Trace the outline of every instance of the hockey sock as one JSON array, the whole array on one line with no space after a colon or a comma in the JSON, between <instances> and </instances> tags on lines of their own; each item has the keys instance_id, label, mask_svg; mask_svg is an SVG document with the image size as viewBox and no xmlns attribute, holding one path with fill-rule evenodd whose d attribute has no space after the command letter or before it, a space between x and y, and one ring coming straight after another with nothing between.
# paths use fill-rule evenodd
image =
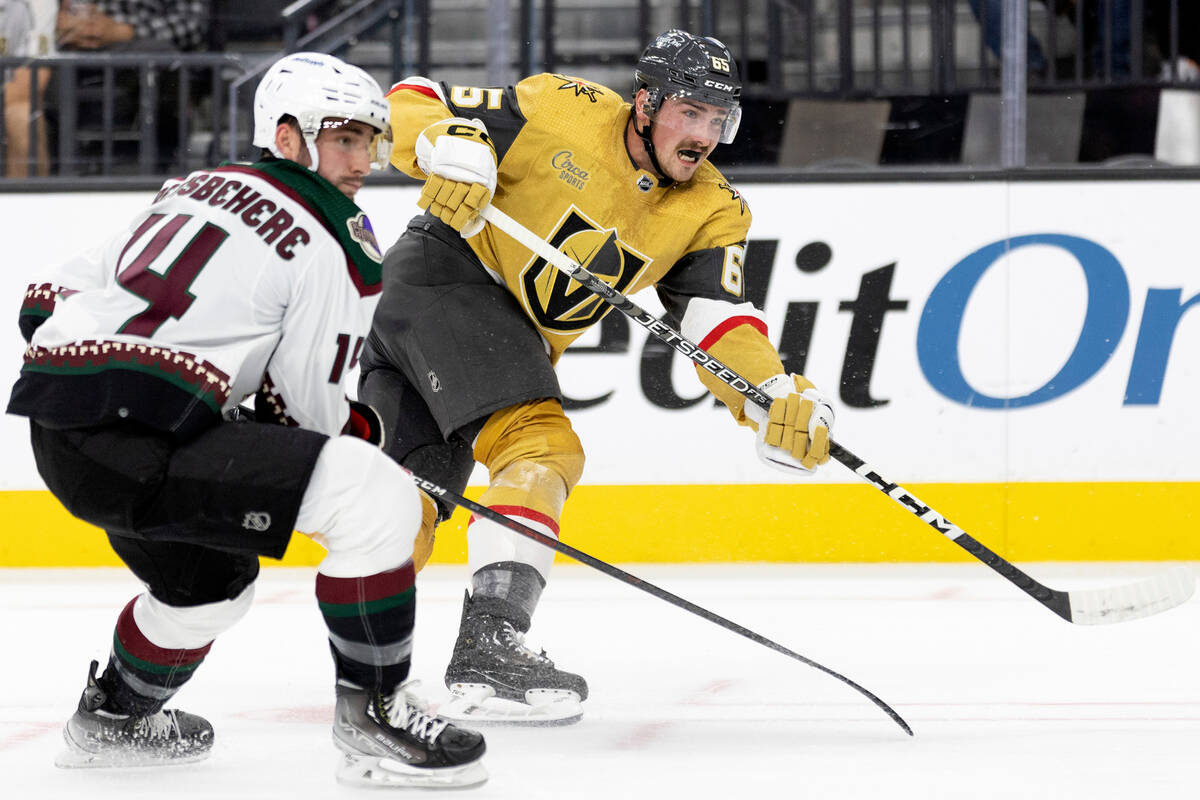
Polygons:
<instances>
[{"instance_id":1,"label":"hockey sock","mask_svg":"<svg viewBox=\"0 0 1200 800\"><path fill-rule=\"evenodd\" d=\"M511 561L491 563L473 573L470 613L498 616L511 622L516 629L523 633L529 631L532 616L545 586L546 581L535 568L527 564Z\"/></svg>"},{"instance_id":2,"label":"hockey sock","mask_svg":"<svg viewBox=\"0 0 1200 800\"><path fill-rule=\"evenodd\" d=\"M405 679L409 671L415 613L415 571L410 560L398 568L362 577L336 578L317 572L316 597L327 626L338 678L365 688L389 691Z\"/></svg>"},{"instance_id":3,"label":"hockey sock","mask_svg":"<svg viewBox=\"0 0 1200 800\"><path fill-rule=\"evenodd\" d=\"M113 647L105 672L97 681L108 697L104 707L113 712L141 716L157 712L194 673L209 652L212 641L196 649L174 649L160 647L149 640L137 624L134 615L134 607L138 598L133 598L121 612L114 632Z\"/></svg>"}]
</instances>

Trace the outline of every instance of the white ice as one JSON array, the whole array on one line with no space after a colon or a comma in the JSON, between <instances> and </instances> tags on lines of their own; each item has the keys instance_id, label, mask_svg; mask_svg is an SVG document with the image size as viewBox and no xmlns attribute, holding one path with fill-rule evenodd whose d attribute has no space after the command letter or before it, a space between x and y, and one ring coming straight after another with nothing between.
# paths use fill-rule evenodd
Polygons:
<instances>
[{"instance_id":1,"label":"white ice","mask_svg":"<svg viewBox=\"0 0 1200 800\"><path fill-rule=\"evenodd\" d=\"M865 698L832 678L581 565L556 566L529 639L545 647L561 666L585 674L592 690L582 723L564 728L487 729L489 783L449 795L484 798L722 798L1175 798L1200 796L1200 607L1195 600L1159 616L1111 626L1070 626L980 564L949 565L721 566L629 565L634 574L851 677L894 707L916 730L911 739ZM0 570L0 795L4 798L166 798L378 798L382 793L340 786L334 781L335 751L330 742L331 663L312 589L312 569L264 569L253 611L218 641L199 673L177 696L175 705L205 715L218 731L213 756L203 763L175 768L67 771L53 767L62 723L75 707L90 658L106 659L117 611L141 588L124 570ZM414 671L436 699L445 697L440 678L456 630L466 567L437 565L421 573ZM1025 569L1055 589L1089 588L1122 582L1163 568L1158 564L1029 565Z\"/></svg>"}]
</instances>

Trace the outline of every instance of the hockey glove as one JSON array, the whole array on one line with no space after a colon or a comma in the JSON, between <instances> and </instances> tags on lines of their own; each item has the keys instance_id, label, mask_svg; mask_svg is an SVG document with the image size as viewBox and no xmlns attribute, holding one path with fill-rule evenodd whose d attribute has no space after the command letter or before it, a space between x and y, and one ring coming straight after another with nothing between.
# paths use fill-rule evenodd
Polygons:
<instances>
[{"instance_id":1,"label":"hockey glove","mask_svg":"<svg viewBox=\"0 0 1200 800\"><path fill-rule=\"evenodd\" d=\"M822 394L804 376L780 374L769 379L757 387L774 400L768 412L748 401L745 405L745 412L756 432L756 452L763 462L779 470L792 473L810 473L829 460L829 437L834 418L832 407Z\"/></svg>"},{"instance_id":2,"label":"hockey glove","mask_svg":"<svg viewBox=\"0 0 1200 800\"><path fill-rule=\"evenodd\" d=\"M343 435L350 435L364 440L381 448L384 446L384 428L383 423L379 415L370 405L349 399L350 415L342 431Z\"/></svg>"},{"instance_id":3,"label":"hockey glove","mask_svg":"<svg viewBox=\"0 0 1200 800\"><path fill-rule=\"evenodd\" d=\"M485 223L479 212L490 203L497 181L497 156L493 145L482 122L455 117L429 126L417 137L416 150L418 165L428 176L418 201L419 205L468 238L480 232Z\"/></svg>"}]
</instances>

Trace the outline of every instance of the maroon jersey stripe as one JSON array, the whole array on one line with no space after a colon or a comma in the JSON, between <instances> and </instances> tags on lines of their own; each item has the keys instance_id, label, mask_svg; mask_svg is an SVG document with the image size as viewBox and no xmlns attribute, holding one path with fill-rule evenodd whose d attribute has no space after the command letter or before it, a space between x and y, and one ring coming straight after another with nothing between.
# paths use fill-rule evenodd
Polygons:
<instances>
[{"instance_id":1,"label":"maroon jersey stripe","mask_svg":"<svg viewBox=\"0 0 1200 800\"><path fill-rule=\"evenodd\" d=\"M203 647L195 649L170 649L160 647L149 641L138 627L134 619L133 608L137 598L129 602L120 615L116 627L116 633L121 643L130 654L137 658L150 663L167 666L182 666L202 661L211 649L211 642Z\"/></svg>"},{"instance_id":2,"label":"maroon jersey stripe","mask_svg":"<svg viewBox=\"0 0 1200 800\"><path fill-rule=\"evenodd\" d=\"M331 221L318 211L301 195L291 187L265 173L246 166L234 165L226 165L210 171L216 173L234 172L257 177L267 182L301 206L336 240L340 241ZM346 266L350 277L361 297L370 296L382 292L382 281L375 285L366 285L348 252L346 258Z\"/></svg>"},{"instance_id":3,"label":"maroon jersey stripe","mask_svg":"<svg viewBox=\"0 0 1200 800\"><path fill-rule=\"evenodd\" d=\"M384 572L357 578L334 578L318 572L316 583L316 596L320 602L338 604L369 602L395 596L411 589L415 582L415 573L412 562L408 561L400 567Z\"/></svg>"}]
</instances>

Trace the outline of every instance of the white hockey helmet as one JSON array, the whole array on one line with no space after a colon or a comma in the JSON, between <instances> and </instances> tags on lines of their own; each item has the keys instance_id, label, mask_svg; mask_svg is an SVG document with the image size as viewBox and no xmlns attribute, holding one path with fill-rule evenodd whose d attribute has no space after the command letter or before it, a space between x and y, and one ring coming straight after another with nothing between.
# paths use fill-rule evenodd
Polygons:
<instances>
[{"instance_id":1,"label":"white hockey helmet","mask_svg":"<svg viewBox=\"0 0 1200 800\"><path fill-rule=\"evenodd\" d=\"M268 69L257 87L254 100L254 132L252 144L267 149L279 158L275 143L275 132L281 118L289 114L297 120L312 160L310 169L317 170L318 162L315 140L322 127L340 124L353 120L367 124L378 132L372 149L374 166L386 166L391 143L390 109L377 82L364 70L325 53L299 52L282 57Z\"/></svg>"}]
</instances>

